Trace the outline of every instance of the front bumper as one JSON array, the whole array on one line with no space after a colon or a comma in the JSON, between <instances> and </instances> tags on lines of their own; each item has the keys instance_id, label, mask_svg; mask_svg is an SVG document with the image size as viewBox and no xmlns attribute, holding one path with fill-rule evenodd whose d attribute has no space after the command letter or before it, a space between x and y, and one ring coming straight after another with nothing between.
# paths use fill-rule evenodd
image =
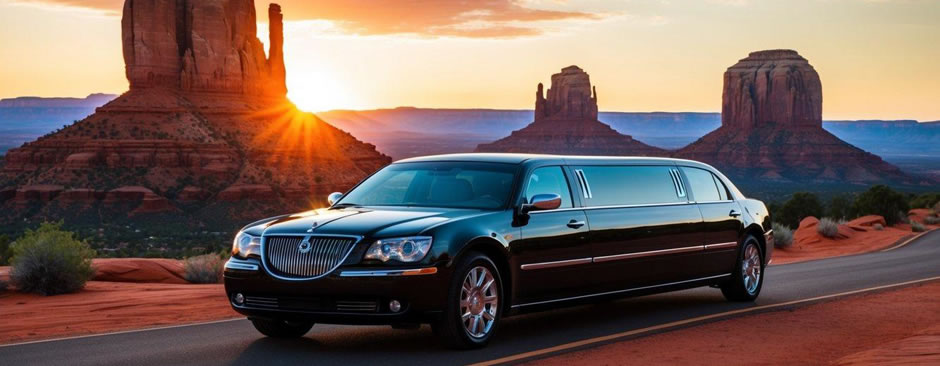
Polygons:
<instances>
[{"instance_id":1,"label":"front bumper","mask_svg":"<svg viewBox=\"0 0 940 366\"><path fill-rule=\"evenodd\" d=\"M224 281L228 300L236 311L249 317L312 321L320 323L349 324L378 324L423 323L432 321L438 317L446 304L448 287L451 274L449 268L443 265L419 268L390 269L386 268L340 268L325 276L309 280L283 280L269 275L258 260L232 258L225 264ZM390 303L394 299L402 305L398 312L390 310ZM242 294L245 300L239 305L234 300L236 294Z\"/></svg>"}]
</instances>

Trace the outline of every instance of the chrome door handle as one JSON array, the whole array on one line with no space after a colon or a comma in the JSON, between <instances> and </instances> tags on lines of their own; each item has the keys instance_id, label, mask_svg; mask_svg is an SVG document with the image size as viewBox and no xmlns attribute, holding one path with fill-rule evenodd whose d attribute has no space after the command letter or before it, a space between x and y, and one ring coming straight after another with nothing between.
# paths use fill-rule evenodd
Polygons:
<instances>
[{"instance_id":1,"label":"chrome door handle","mask_svg":"<svg viewBox=\"0 0 940 366\"><path fill-rule=\"evenodd\" d=\"M730 217L736 218L740 216L741 216L741 214L735 210L731 210L729 214Z\"/></svg>"},{"instance_id":2,"label":"chrome door handle","mask_svg":"<svg viewBox=\"0 0 940 366\"><path fill-rule=\"evenodd\" d=\"M573 219L566 225L570 228L574 229L578 229L584 226L586 222L582 221L578 221Z\"/></svg>"}]
</instances>

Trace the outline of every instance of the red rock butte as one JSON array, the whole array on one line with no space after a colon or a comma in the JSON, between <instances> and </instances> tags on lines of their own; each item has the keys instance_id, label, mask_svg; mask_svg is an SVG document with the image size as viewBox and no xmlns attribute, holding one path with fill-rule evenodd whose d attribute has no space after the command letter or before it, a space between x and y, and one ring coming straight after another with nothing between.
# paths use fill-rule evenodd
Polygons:
<instances>
[{"instance_id":1,"label":"red rock butte","mask_svg":"<svg viewBox=\"0 0 940 366\"><path fill-rule=\"evenodd\" d=\"M707 162L737 177L769 181L800 182L817 181L870 183L877 182L909 182L910 178L894 166L885 162L879 157L846 143L822 128L822 85L818 74L808 61L793 50L769 50L754 52L725 71L722 104L722 126L678 151L675 156Z\"/></svg>"},{"instance_id":2,"label":"red rock butte","mask_svg":"<svg viewBox=\"0 0 940 366\"><path fill-rule=\"evenodd\" d=\"M592 87L589 75L577 66L569 66L551 77L551 88L545 93L540 82L537 87L534 122L522 129L513 132L509 136L491 143L481 144L475 150L479 152L545 153L550 154L599 155L624 155L667 156L667 151L636 141L630 136L621 134L606 124L598 121L597 89Z\"/></svg>"},{"instance_id":3,"label":"red rock butte","mask_svg":"<svg viewBox=\"0 0 940 366\"><path fill-rule=\"evenodd\" d=\"M79 204L87 208L111 207L130 215L161 212L219 216L217 211L203 213L201 207L213 206L217 202L263 201L258 210L237 212L245 217L309 207L329 192L346 189L392 160L351 135L328 124L310 113L298 111L286 97L282 15L280 6L272 3L269 8L270 45L267 57L257 34L254 0L126 0L121 24L124 57L130 90L81 121L8 152L0 171L0 221L22 220L25 207L33 207L28 215L57 218L63 216L59 206Z\"/></svg>"}]
</instances>

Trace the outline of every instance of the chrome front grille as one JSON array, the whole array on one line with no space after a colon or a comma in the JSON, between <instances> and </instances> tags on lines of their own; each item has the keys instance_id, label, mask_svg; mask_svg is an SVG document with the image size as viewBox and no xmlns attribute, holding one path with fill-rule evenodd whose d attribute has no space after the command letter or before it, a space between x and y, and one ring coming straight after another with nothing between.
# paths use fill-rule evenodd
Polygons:
<instances>
[{"instance_id":1,"label":"chrome front grille","mask_svg":"<svg viewBox=\"0 0 940 366\"><path fill-rule=\"evenodd\" d=\"M276 275L289 278L300 279L318 277L335 270L352 249L357 240L350 237L309 236L273 236L264 238L264 256L270 270Z\"/></svg>"}]
</instances>

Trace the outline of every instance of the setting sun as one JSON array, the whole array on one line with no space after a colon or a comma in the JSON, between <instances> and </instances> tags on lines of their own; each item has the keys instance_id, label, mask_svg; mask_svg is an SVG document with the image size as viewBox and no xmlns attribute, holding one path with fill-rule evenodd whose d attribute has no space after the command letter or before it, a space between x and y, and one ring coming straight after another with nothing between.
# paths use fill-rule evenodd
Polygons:
<instances>
[{"instance_id":1,"label":"setting sun","mask_svg":"<svg viewBox=\"0 0 940 366\"><path fill-rule=\"evenodd\" d=\"M333 75L328 69L317 67L308 66L304 68L292 68L291 75L288 79L288 98L302 110L311 112L315 112L336 109L349 109L361 107L355 97L347 86Z\"/></svg>"}]
</instances>

